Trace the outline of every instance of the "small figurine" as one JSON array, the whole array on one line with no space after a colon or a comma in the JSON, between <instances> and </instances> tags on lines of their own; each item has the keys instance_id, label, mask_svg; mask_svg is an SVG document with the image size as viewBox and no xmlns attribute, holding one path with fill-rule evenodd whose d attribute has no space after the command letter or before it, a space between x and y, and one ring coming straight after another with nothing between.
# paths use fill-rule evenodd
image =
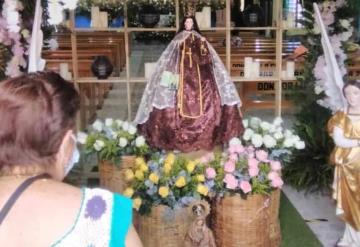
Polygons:
<instances>
[{"instance_id":1,"label":"small figurine","mask_svg":"<svg viewBox=\"0 0 360 247\"><path fill-rule=\"evenodd\" d=\"M184 247L216 247L215 240L212 232L206 224L206 218L210 211L210 207L208 203L204 201L197 201L191 204L189 208L190 208L192 215L195 217L194 220L190 226L188 231L185 237L185 242Z\"/></svg>"}]
</instances>

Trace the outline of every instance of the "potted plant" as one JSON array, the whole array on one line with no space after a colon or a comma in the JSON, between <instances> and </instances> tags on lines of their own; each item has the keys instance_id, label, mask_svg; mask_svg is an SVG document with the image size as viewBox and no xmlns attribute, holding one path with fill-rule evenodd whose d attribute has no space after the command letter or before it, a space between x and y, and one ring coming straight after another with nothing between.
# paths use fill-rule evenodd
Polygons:
<instances>
[{"instance_id":1,"label":"potted plant","mask_svg":"<svg viewBox=\"0 0 360 247\"><path fill-rule=\"evenodd\" d=\"M137 158L135 167L126 170L126 177L129 182L129 186L123 193L134 200L134 207L139 213L137 229L144 245L148 247L157 246L183 246L183 242L191 220L187 207L190 203L200 200L208 195L209 190L205 183L204 168L198 160L189 160L179 157L172 153L167 154L163 153L155 153L148 162L141 158Z\"/></svg>"},{"instance_id":2,"label":"potted plant","mask_svg":"<svg viewBox=\"0 0 360 247\"><path fill-rule=\"evenodd\" d=\"M112 119L108 118L103 122L100 120L96 120L91 127L89 133L80 132L78 135L79 142L84 145L85 152L87 155L96 153L99 161L100 185L115 192L122 193L125 187L124 170L133 166L135 162L135 155L139 155L143 156L149 153L150 149L143 136L138 135L136 127L126 121Z\"/></svg>"},{"instance_id":3,"label":"potted plant","mask_svg":"<svg viewBox=\"0 0 360 247\"><path fill-rule=\"evenodd\" d=\"M268 152L262 149L257 149L253 146L243 146L239 138L235 138L230 141L229 148L221 154L218 158L205 160L205 175L206 179L205 183L210 189L210 195L213 195L212 212L212 226L218 246L278 246L280 242L280 228L278 218L278 214L280 194L279 188L284 184L281 178L281 164L279 161L270 159Z\"/></svg>"}]
</instances>

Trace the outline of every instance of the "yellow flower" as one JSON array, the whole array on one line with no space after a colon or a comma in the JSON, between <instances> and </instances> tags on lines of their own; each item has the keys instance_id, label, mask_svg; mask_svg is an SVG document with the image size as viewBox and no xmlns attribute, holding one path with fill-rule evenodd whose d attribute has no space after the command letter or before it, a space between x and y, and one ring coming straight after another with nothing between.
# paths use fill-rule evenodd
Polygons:
<instances>
[{"instance_id":1,"label":"yellow flower","mask_svg":"<svg viewBox=\"0 0 360 247\"><path fill-rule=\"evenodd\" d=\"M172 164L167 162L164 164L164 170L165 174L167 174L171 171L172 167Z\"/></svg>"},{"instance_id":2,"label":"yellow flower","mask_svg":"<svg viewBox=\"0 0 360 247\"><path fill-rule=\"evenodd\" d=\"M133 180L134 176L134 174L132 170L130 169L126 169L125 172L125 178L128 182L129 181Z\"/></svg>"},{"instance_id":3,"label":"yellow flower","mask_svg":"<svg viewBox=\"0 0 360 247\"><path fill-rule=\"evenodd\" d=\"M202 184L198 184L197 187L197 192L201 194L202 195L207 196L209 191L208 192L208 188L204 185Z\"/></svg>"},{"instance_id":4,"label":"yellow flower","mask_svg":"<svg viewBox=\"0 0 360 247\"><path fill-rule=\"evenodd\" d=\"M182 176L180 176L175 183L176 187L181 188L185 186L186 185L186 181L184 177Z\"/></svg>"},{"instance_id":5,"label":"yellow flower","mask_svg":"<svg viewBox=\"0 0 360 247\"><path fill-rule=\"evenodd\" d=\"M192 173L195 168L196 164L194 161L189 161L186 166L187 171L190 173Z\"/></svg>"},{"instance_id":6,"label":"yellow flower","mask_svg":"<svg viewBox=\"0 0 360 247\"><path fill-rule=\"evenodd\" d=\"M133 196L134 192L133 188L129 187L128 188L127 187L123 193L123 195L129 198L131 198Z\"/></svg>"},{"instance_id":7,"label":"yellow flower","mask_svg":"<svg viewBox=\"0 0 360 247\"><path fill-rule=\"evenodd\" d=\"M157 184L159 180L159 176L157 174L153 173L151 173L149 177L149 180L155 184Z\"/></svg>"},{"instance_id":8,"label":"yellow flower","mask_svg":"<svg viewBox=\"0 0 360 247\"><path fill-rule=\"evenodd\" d=\"M205 177L202 173L201 175L197 175L196 178L198 182L204 182L205 181Z\"/></svg>"},{"instance_id":9,"label":"yellow flower","mask_svg":"<svg viewBox=\"0 0 360 247\"><path fill-rule=\"evenodd\" d=\"M162 198L166 198L169 194L169 188L165 186L161 186L159 189L159 193L158 191L159 194Z\"/></svg>"},{"instance_id":10,"label":"yellow flower","mask_svg":"<svg viewBox=\"0 0 360 247\"><path fill-rule=\"evenodd\" d=\"M135 164L136 168L138 168L142 166L142 165L146 165L146 163L143 157L137 157L135 160Z\"/></svg>"},{"instance_id":11,"label":"yellow flower","mask_svg":"<svg viewBox=\"0 0 360 247\"><path fill-rule=\"evenodd\" d=\"M134 199L133 202L133 208L136 208L134 209L139 210L140 207L142 203L142 199L138 197Z\"/></svg>"},{"instance_id":12,"label":"yellow flower","mask_svg":"<svg viewBox=\"0 0 360 247\"><path fill-rule=\"evenodd\" d=\"M148 167L146 163L142 164L141 164L139 168L141 170L144 172L147 172L148 171Z\"/></svg>"},{"instance_id":13,"label":"yellow flower","mask_svg":"<svg viewBox=\"0 0 360 247\"><path fill-rule=\"evenodd\" d=\"M164 162L165 163L170 163L168 164L173 165L175 161L176 157L173 153L169 153L166 158Z\"/></svg>"},{"instance_id":14,"label":"yellow flower","mask_svg":"<svg viewBox=\"0 0 360 247\"><path fill-rule=\"evenodd\" d=\"M142 181L144 178L144 174L142 170L136 170L135 172L135 176L137 179Z\"/></svg>"}]
</instances>

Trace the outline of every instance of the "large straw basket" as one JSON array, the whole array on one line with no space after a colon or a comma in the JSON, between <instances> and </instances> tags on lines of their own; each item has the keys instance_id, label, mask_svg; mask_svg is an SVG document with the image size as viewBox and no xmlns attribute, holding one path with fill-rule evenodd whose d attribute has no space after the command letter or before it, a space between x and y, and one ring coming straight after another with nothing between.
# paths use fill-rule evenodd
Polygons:
<instances>
[{"instance_id":1,"label":"large straw basket","mask_svg":"<svg viewBox=\"0 0 360 247\"><path fill-rule=\"evenodd\" d=\"M281 237L278 216L280 192L275 190L270 197L259 195L254 195L248 196L246 200L241 198L239 195L229 196L217 200L213 203L212 218L212 228L214 232L216 241L218 247L245 247L249 246L254 247L276 247L280 246Z\"/></svg>"},{"instance_id":2,"label":"large straw basket","mask_svg":"<svg viewBox=\"0 0 360 247\"><path fill-rule=\"evenodd\" d=\"M99 164L100 182L100 186L109 190L113 192L121 193L126 189L125 170L125 169L134 167L135 161L135 156L122 156L121 162L118 166L114 164L110 161L103 161Z\"/></svg>"},{"instance_id":3,"label":"large straw basket","mask_svg":"<svg viewBox=\"0 0 360 247\"><path fill-rule=\"evenodd\" d=\"M174 210L166 206L154 206L150 214L142 216L138 215L136 217L137 219L135 225L136 228L144 246L145 247L183 247L184 243L184 239L189 227L191 223L191 218L188 212L187 208L178 208Z\"/></svg>"}]
</instances>

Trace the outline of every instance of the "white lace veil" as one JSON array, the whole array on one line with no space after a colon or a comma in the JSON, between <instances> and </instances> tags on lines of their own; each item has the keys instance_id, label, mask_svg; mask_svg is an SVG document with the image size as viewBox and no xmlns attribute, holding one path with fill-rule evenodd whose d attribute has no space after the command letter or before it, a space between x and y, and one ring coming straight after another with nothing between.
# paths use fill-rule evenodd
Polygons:
<instances>
[{"instance_id":1,"label":"white lace veil","mask_svg":"<svg viewBox=\"0 0 360 247\"><path fill-rule=\"evenodd\" d=\"M164 71L168 71L174 74L179 74L179 69L180 53L179 49L182 42L192 33L197 37L201 38L201 35L194 31L191 32L187 31L183 31L176 35L162 54L156 63L155 70L148 81L141 100L134 122L134 124L141 124L147 121L151 112L154 107L158 109L171 108L175 107L176 98L176 91L160 85L161 77ZM218 90L221 97L221 105L236 105L241 106L241 102L235 86L223 64L220 58L210 43L206 41L212 58L214 75Z\"/></svg>"}]
</instances>

